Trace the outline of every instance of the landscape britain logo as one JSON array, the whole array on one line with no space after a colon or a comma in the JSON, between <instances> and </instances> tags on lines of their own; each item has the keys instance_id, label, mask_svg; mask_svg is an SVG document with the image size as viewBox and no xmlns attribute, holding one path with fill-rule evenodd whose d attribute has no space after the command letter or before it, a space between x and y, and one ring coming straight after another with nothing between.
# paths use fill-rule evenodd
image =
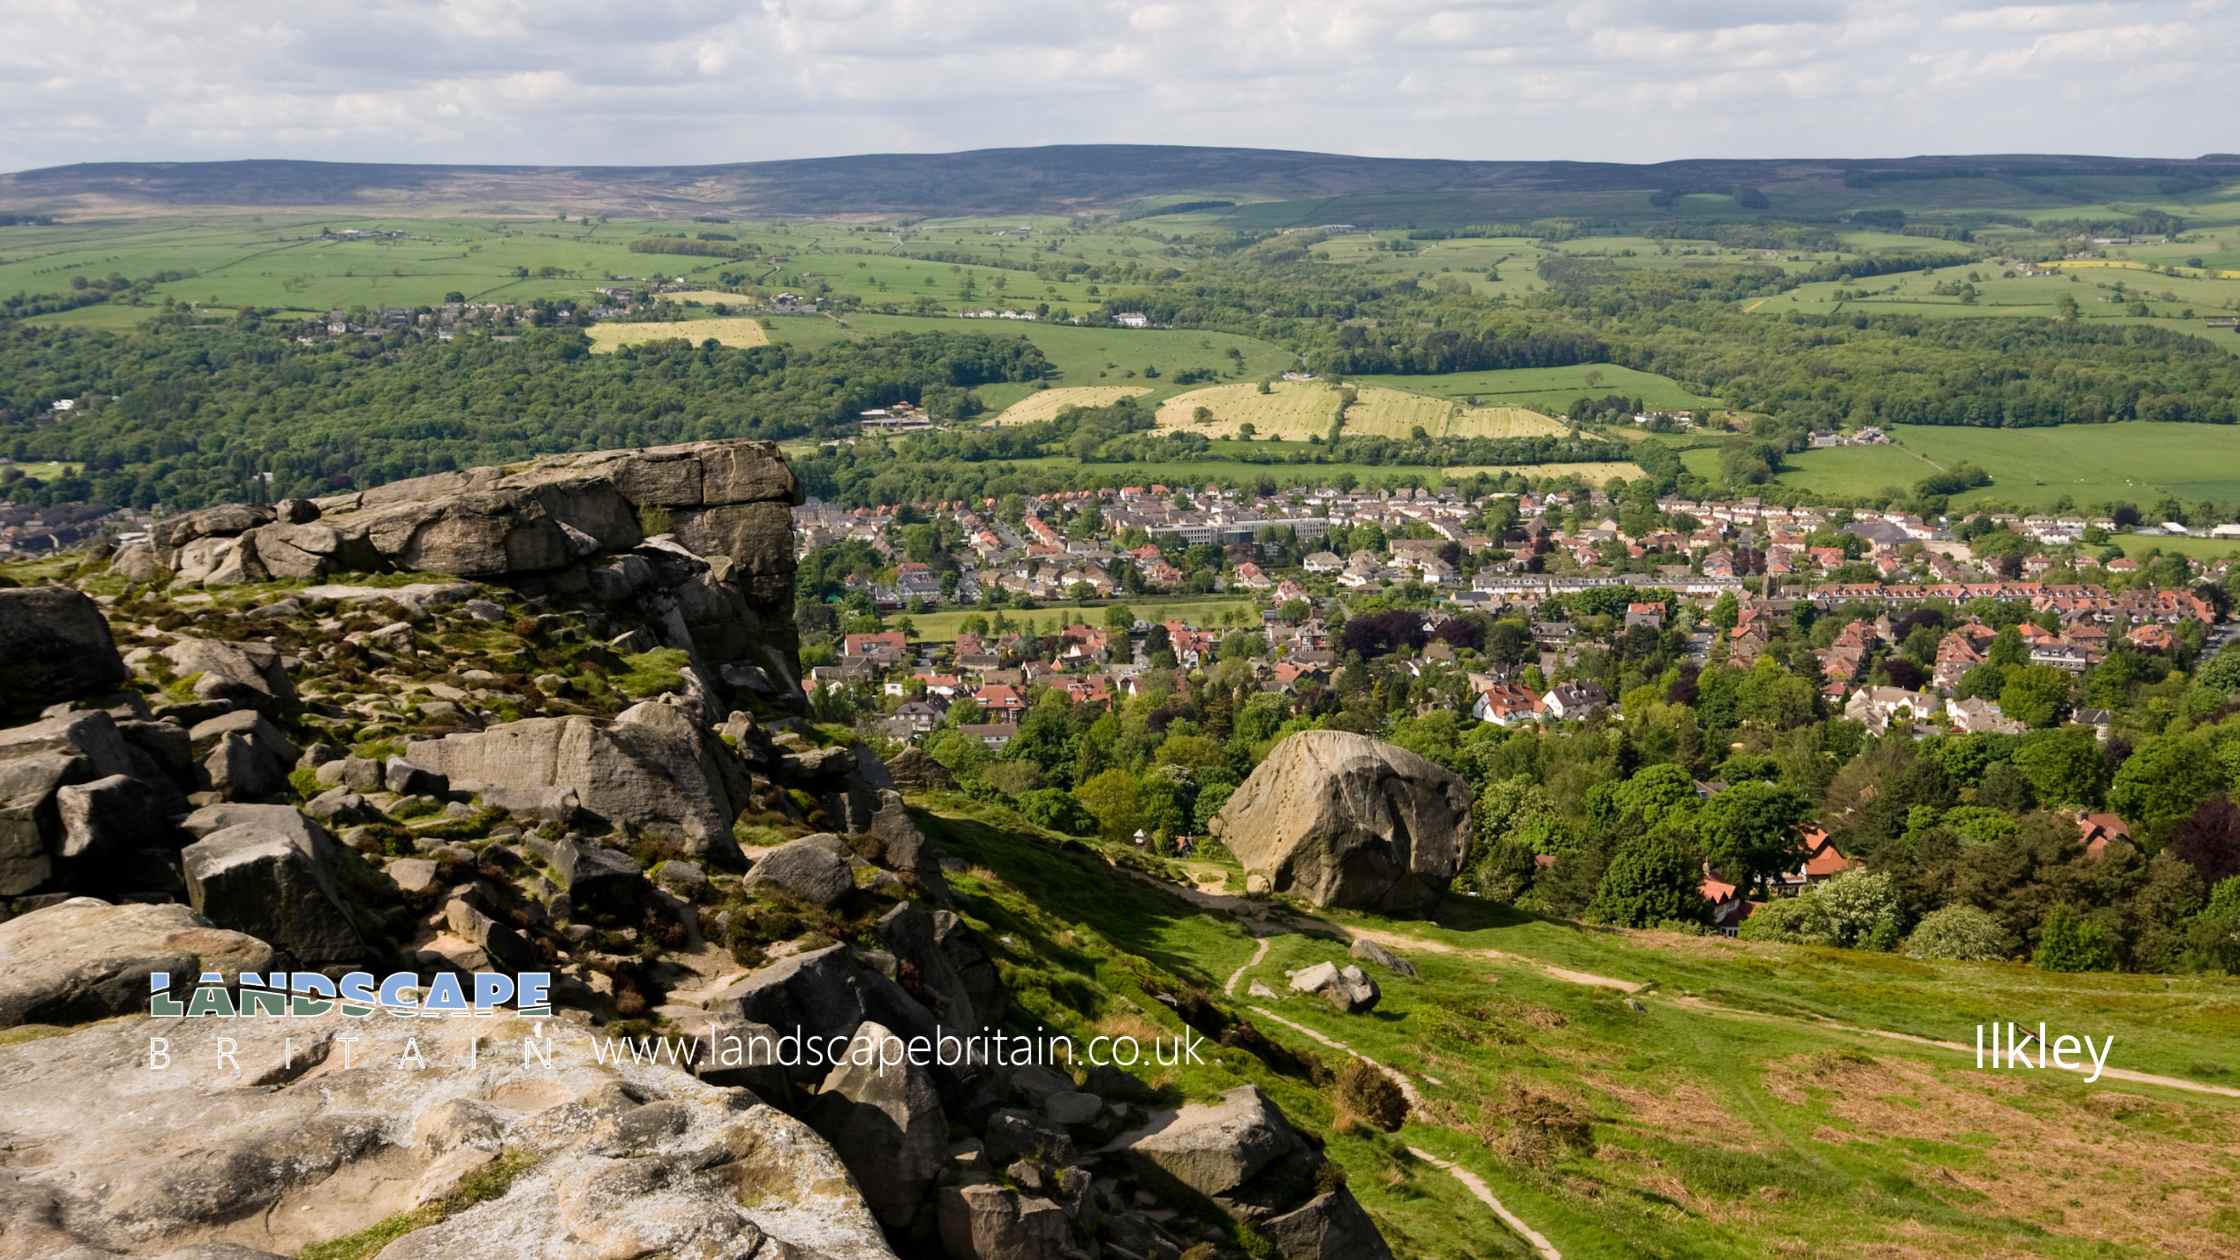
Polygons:
<instances>
[{"instance_id":1,"label":"landscape britain logo","mask_svg":"<svg viewBox=\"0 0 2240 1260\"><path fill-rule=\"evenodd\" d=\"M149 1015L170 1019L279 1017L316 1019L339 1009L345 1017L368 1018L378 1012L425 1017L493 1016L505 1011L536 1020L552 1015L549 972L500 973L479 971L464 977L446 971L426 981L412 972L397 972L382 976L356 970L335 978L316 972L242 972L232 987L216 972L202 972L183 1001L172 992L170 973L159 971L150 974Z\"/></svg>"}]
</instances>

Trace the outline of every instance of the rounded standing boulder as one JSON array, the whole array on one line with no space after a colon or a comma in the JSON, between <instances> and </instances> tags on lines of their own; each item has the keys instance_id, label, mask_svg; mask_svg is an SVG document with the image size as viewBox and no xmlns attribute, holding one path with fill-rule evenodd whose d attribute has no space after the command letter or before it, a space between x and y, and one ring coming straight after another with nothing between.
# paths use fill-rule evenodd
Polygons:
<instances>
[{"instance_id":1,"label":"rounded standing boulder","mask_svg":"<svg viewBox=\"0 0 2240 1260\"><path fill-rule=\"evenodd\" d=\"M1315 905L1414 913L1429 908L1463 867L1472 826L1470 790L1464 779L1416 754L1386 742L1349 732L1321 730L1296 733L1275 746L1214 819L1212 830L1236 856L1251 879L1275 892L1299 895Z\"/></svg>"}]
</instances>

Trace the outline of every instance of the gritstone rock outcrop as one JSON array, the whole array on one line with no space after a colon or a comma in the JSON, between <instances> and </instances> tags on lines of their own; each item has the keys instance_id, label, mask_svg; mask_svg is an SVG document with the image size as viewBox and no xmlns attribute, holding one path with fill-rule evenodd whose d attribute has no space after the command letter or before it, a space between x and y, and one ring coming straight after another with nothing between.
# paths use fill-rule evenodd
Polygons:
<instances>
[{"instance_id":1,"label":"gritstone rock outcrop","mask_svg":"<svg viewBox=\"0 0 2240 1260\"><path fill-rule=\"evenodd\" d=\"M797 639L792 616L794 568L789 509L801 496L792 471L769 442L729 441L537 458L520 464L432 475L311 501L291 501L284 516L272 508L228 504L163 521L149 542L120 551L113 564L127 576L215 586L276 579L320 579L341 572L414 571L479 579L646 608L671 646L692 648L714 672L776 696L798 697Z\"/></svg>"}]
</instances>

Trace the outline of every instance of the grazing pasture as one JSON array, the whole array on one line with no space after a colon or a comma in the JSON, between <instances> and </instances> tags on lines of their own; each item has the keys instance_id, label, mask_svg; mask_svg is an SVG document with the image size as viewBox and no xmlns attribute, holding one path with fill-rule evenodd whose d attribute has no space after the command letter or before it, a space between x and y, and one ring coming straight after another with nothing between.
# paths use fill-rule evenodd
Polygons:
<instances>
[{"instance_id":1,"label":"grazing pasture","mask_svg":"<svg viewBox=\"0 0 2240 1260\"><path fill-rule=\"evenodd\" d=\"M712 339L727 346L750 347L770 344L770 336L758 320L746 317L713 317L704 319L658 322L597 323L586 330L596 352L610 352L622 346L665 340L682 339L697 344Z\"/></svg>"},{"instance_id":2,"label":"grazing pasture","mask_svg":"<svg viewBox=\"0 0 2240 1260\"><path fill-rule=\"evenodd\" d=\"M690 290L663 293L658 295L660 300L690 305L711 306L718 304L734 305L753 304L756 300L753 296L717 290Z\"/></svg>"},{"instance_id":3,"label":"grazing pasture","mask_svg":"<svg viewBox=\"0 0 2240 1260\"><path fill-rule=\"evenodd\" d=\"M2149 269L2145 262L2117 259L2088 259L2049 263L2037 268L2003 267L1992 261L1845 281L1817 282L1743 304L1746 312L1764 315L1845 313L1916 316L1930 318L2036 317L2118 322L2148 321L2224 341L2239 340L2206 328L2206 318L2240 312L2240 270L2176 267L2177 275Z\"/></svg>"},{"instance_id":4,"label":"grazing pasture","mask_svg":"<svg viewBox=\"0 0 2240 1260\"><path fill-rule=\"evenodd\" d=\"M1254 600L1234 597L1174 597L1144 596L1119 600L1051 604L1031 609L1005 609L999 614L1012 625L1050 634L1072 624L1102 625L1106 609L1115 603L1123 604L1139 619L1157 621L1180 619L1203 627L1231 622L1257 621ZM993 620L999 612L966 608L911 614L897 614L889 623L898 624L906 617L910 625L911 642L943 643L953 642L962 631L963 622L975 617Z\"/></svg>"},{"instance_id":5,"label":"grazing pasture","mask_svg":"<svg viewBox=\"0 0 2240 1260\"><path fill-rule=\"evenodd\" d=\"M1481 473L1491 476L1513 474L1530 478L1556 478L1576 476L1595 486L1612 478L1631 480L1648 475L1639 465L1631 462L1546 462L1533 464L1503 465L1465 465L1445 467L1441 473L1447 480L1464 479Z\"/></svg>"},{"instance_id":6,"label":"grazing pasture","mask_svg":"<svg viewBox=\"0 0 2240 1260\"><path fill-rule=\"evenodd\" d=\"M2240 428L2197 424L2131 422L2117 424L2022 428L1904 426L1893 429L1894 444L1807 451L1791 455L1779 483L1825 495L1872 500L1893 489L1904 490L1936 471L1967 463L1991 472L1993 484L1953 497L1955 507L2009 503L2027 510L2046 510L2065 498L2081 509L2118 501L2146 507L2167 495L2185 503L2240 500ZM1716 448L1698 448L1682 456L1692 471L1716 476L1718 461Z\"/></svg>"},{"instance_id":7,"label":"grazing pasture","mask_svg":"<svg viewBox=\"0 0 2240 1260\"><path fill-rule=\"evenodd\" d=\"M40 461L21 463L0 459L0 478L5 478L10 471L19 472L28 479L38 481L50 481L79 472L79 465L50 461Z\"/></svg>"}]
</instances>

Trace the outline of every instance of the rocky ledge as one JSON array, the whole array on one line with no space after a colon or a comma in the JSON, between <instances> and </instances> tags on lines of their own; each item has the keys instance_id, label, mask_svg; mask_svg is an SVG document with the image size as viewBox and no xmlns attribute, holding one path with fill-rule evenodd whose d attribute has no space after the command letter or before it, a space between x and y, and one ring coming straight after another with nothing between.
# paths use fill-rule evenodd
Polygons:
<instances>
[{"instance_id":1,"label":"rocky ledge","mask_svg":"<svg viewBox=\"0 0 2240 1260\"><path fill-rule=\"evenodd\" d=\"M0 685L0 1152L0 1258L270 1260L278 1254L788 1260L920 1256L975 1260L1379 1257L1384 1243L1312 1140L1255 1091L1187 1104L1118 1070L743 1059L711 1048L795 1034L852 1047L943 1031L1030 1030L884 763L744 682L792 684L790 474L766 446L714 444L556 459L422 480L338 500L198 512L64 585L1 589ZM256 1019L228 1021L231 1058L216 1061L210 1028L146 1014L151 975L237 977L272 969L551 972L560 1013L550 1020ZM670 1037L660 1050L599 1056L594 1041ZM529 1033L553 1044L554 1067L523 1056ZM941 782L921 760L901 759L909 784ZM172 1069L150 1069L151 1037L168 1040Z\"/></svg>"},{"instance_id":2,"label":"rocky ledge","mask_svg":"<svg viewBox=\"0 0 2240 1260\"><path fill-rule=\"evenodd\" d=\"M729 441L539 458L519 464L431 475L350 494L270 505L224 505L161 522L149 542L125 548L113 559L116 572L137 580L214 587L278 580L320 580L335 574L407 571L499 581L531 590L641 606L665 643L694 649L707 664L773 696L798 694L797 638L791 615L795 567L789 509L800 500L799 483L773 444Z\"/></svg>"}]
</instances>

